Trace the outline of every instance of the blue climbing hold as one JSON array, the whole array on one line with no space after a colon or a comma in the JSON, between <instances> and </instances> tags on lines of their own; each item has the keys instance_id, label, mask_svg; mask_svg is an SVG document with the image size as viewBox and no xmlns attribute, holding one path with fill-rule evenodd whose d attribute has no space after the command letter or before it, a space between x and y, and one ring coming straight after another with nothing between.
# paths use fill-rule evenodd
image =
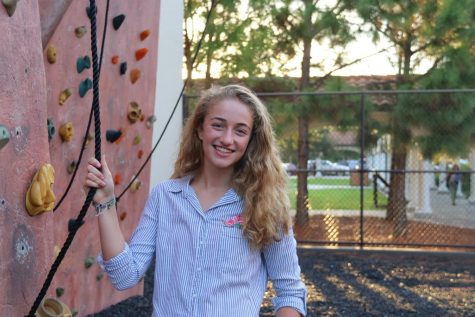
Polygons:
<instances>
[{"instance_id":1,"label":"blue climbing hold","mask_svg":"<svg viewBox=\"0 0 475 317\"><path fill-rule=\"evenodd\" d=\"M112 143L119 139L122 134L123 133L119 130L107 130L106 133L106 140Z\"/></svg>"},{"instance_id":2,"label":"blue climbing hold","mask_svg":"<svg viewBox=\"0 0 475 317\"><path fill-rule=\"evenodd\" d=\"M51 141L55 133L55 128L53 122L51 118L48 118L47 121L48 137L48 141Z\"/></svg>"},{"instance_id":3,"label":"blue climbing hold","mask_svg":"<svg viewBox=\"0 0 475 317\"><path fill-rule=\"evenodd\" d=\"M9 142L10 138L10 134L8 130L5 126L1 125L0 126L0 149L1 149Z\"/></svg>"},{"instance_id":4,"label":"blue climbing hold","mask_svg":"<svg viewBox=\"0 0 475 317\"><path fill-rule=\"evenodd\" d=\"M124 75L127 71L127 62L122 62L120 65L120 75Z\"/></svg>"},{"instance_id":5,"label":"blue climbing hold","mask_svg":"<svg viewBox=\"0 0 475 317\"><path fill-rule=\"evenodd\" d=\"M91 68L91 61L88 55L83 57L79 57L77 60L76 67L77 65L77 72L80 73L85 69L87 69Z\"/></svg>"},{"instance_id":6,"label":"blue climbing hold","mask_svg":"<svg viewBox=\"0 0 475 317\"><path fill-rule=\"evenodd\" d=\"M85 96L88 90L92 88L93 84L92 80L88 78L87 79L81 82L79 86L79 94L81 98Z\"/></svg>"}]
</instances>

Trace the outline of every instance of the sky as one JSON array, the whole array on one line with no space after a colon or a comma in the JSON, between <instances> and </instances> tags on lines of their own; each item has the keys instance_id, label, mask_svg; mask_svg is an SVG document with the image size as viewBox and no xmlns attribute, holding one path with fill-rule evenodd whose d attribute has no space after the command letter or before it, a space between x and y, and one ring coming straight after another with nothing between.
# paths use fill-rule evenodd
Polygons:
<instances>
[{"instance_id":1,"label":"sky","mask_svg":"<svg viewBox=\"0 0 475 317\"><path fill-rule=\"evenodd\" d=\"M396 54L389 42L382 39L378 44L374 44L369 34L361 34L343 50L346 57L346 62L366 57L361 61L334 72L333 74L339 76L370 75L393 75L398 73L397 67L391 63L390 57L394 58ZM312 46L312 63L324 61L325 67L325 72L314 69L311 70L311 76L320 76L327 72L333 68L331 64L334 59L335 53L328 47L322 46L318 46L314 43ZM301 53L288 62L285 66L287 70L286 75L299 78L301 74L300 67L302 55ZM431 65L431 61L427 60L422 62L416 69L415 73L424 73ZM214 63L211 72L212 77L216 78L220 77L220 68L218 64ZM205 67L204 66L193 73L195 78L204 78L205 72ZM246 1L243 1L241 12L244 19L246 14ZM324 4L330 4L335 0L320 0ZM381 50L389 47L388 52L377 53ZM348 19L359 19L355 16L349 16ZM195 26L195 29L202 30L201 26ZM186 78L186 70L183 70L183 77ZM277 72L273 72L277 75L282 75Z\"/></svg>"}]
</instances>

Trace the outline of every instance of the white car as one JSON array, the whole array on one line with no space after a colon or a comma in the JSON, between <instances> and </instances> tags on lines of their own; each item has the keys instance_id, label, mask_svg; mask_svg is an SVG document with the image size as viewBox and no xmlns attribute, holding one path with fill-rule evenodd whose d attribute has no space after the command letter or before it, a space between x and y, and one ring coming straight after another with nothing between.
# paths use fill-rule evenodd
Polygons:
<instances>
[{"instance_id":1,"label":"white car","mask_svg":"<svg viewBox=\"0 0 475 317\"><path fill-rule=\"evenodd\" d=\"M332 162L328 160L322 160L318 162L317 163L317 172L319 172L323 175L349 175L350 168L348 166L342 165Z\"/></svg>"}]
</instances>

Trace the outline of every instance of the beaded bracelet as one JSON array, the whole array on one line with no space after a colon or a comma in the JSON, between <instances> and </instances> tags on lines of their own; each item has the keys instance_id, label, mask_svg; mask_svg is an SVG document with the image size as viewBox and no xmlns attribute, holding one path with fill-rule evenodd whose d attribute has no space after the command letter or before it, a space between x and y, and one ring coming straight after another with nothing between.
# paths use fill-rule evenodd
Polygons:
<instances>
[{"instance_id":1,"label":"beaded bracelet","mask_svg":"<svg viewBox=\"0 0 475 317\"><path fill-rule=\"evenodd\" d=\"M100 203L94 203L93 201L93 205L95 208L96 212L96 216L98 216L104 212L105 210L109 210L114 206L116 205L116 200L115 196L108 201L102 204Z\"/></svg>"}]
</instances>

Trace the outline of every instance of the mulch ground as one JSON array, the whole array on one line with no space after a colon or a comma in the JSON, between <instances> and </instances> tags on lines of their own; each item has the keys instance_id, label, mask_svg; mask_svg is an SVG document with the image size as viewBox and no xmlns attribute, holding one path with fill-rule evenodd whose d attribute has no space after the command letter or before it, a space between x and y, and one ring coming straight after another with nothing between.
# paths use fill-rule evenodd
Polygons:
<instances>
[{"instance_id":1,"label":"mulch ground","mask_svg":"<svg viewBox=\"0 0 475 317\"><path fill-rule=\"evenodd\" d=\"M347 317L380 316L446 316L463 317L475 316L475 254L449 253L430 253L390 251L351 251L300 248L298 252L303 278L308 290L308 316L336 316ZM100 317L121 316L151 317L152 307L153 276L151 267L145 279L144 296L132 297L92 316ZM269 288L261 310L261 317L273 316L270 298L275 293Z\"/></svg>"},{"instance_id":2,"label":"mulch ground","mask_svg":"<svg viewBox=\"0 0 475 317\"><path fill-rule=\"evenodd\" d=\"M347 317L380 316L464 316L475 316L475 252L439 252L423 250L415 251L403 250L363 250L311 248L301 245L298 252L303 279L308 289L308 316L336 316ZM394 228L391 224L381 219L372 219L365 222L364 232L371 232L373 241L392 243L404 243L417 241L417 243L432 244L437 236L443 244L464 244L473 245L475 241L474 230L455 229L451 227L422 224L410 221L404 234L396 238L392 234ZM307 228L296 228L297 237L301 240L314 241L322 240L339 241L358 241L360 235L354 232L359 226L352 217L340 217L336 218L315 216ZM152 313L153 265L145 277L144 296L136 296L114 305L99 313L89 316L94 317L125 316L150 317ZM261 309L261 317L273 316L270 299L275 293L270 285Z\"/></svg>"}]
</instances>

